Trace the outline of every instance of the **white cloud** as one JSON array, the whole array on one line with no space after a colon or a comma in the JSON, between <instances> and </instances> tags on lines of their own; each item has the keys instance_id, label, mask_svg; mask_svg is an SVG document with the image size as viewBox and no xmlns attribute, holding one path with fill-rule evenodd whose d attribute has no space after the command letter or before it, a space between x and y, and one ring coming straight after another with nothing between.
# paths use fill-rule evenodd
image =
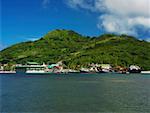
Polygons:
<instances>
[{"instance_id":1,"label":"white cloud","mask_svg":"<svg viewBox=\"0 0 150 113\"><path fill-rule=\"evenodd\" d=\"M128 21L128 19L125 19L121 17L117 17L112 15L102 15L104 16L100 16L99 20L100 22L98 24L98 28L101 28L99 29L103 28L108 32L123 34L132 34L137 35L137 33L136 33L134 28L131 26L130 25Z\"/></svg>"},{"instance_id":2,"label":"white cloud","mask_svg":"<svg viewBox=\"0 0 150 113\"><path fill-rule=\"evenodd\" d=\"M95 11L95 8L93 4L94 3L93 0L67 0L66 4L67 2L67 6L68 5L72 8L78 9L76 8L81 8L93 11Z\"/></svg>"},{"instance_id":3,"label":"white cloud","mask_svg":"<svg viewBox=\"0 0 150 113\"><path fill-rule=\"evenodd\" d=\"M35 41L39 39L40 38L27 38L27 40L31 41Z\"/></svg>"},{"instance_id":4,"label":"white cloud","mask_svg":"<svg viewBox=\"0 0 150 113\"><path fill-rule=\"evenodd\" d=\"M38 38L42 36L19 36L28 41L35 41L40 39Z\"/></svg>"},{"instance_id":5,"label":"white cloud","mask_svg":"<svg viewBox=\"0 0 150 113\"><path fill-rule=\"evenodd\" d=\"M4 49L5 47L6 49L6 45L4 45L1 41L0 43L0 51Z\"/></svg>"},{"instance_id":6,"label":"white cloud","mask_svg":"<svg viewBox=\"0 0 150 113\"><path fill-rule=\"evenodd\" d=\"M150 0L89 0L91 1L85 0L67 0L67 5L68 3L71 8L80 8L92 11L93 12L99 12L99 20L97 25L99 29L105 28L104 29L105 31L110 32L122 34L122 33L126 33L132 35L138 35L138 33L136 29L137 26L141 26L145 28L146 29L150 29Z\"/></svg>"},{"instance_id":7,"label":"white cloud","mask_svg":"<svg viewBox=\"0 0 150 113\"><path fill-rule=\"evenodd\" d=\"M43 8L47 8L50 3L50 0L43 0L42 3Z\"/></svg>"},{"instance_id":8,"label":"white cloud","mask_svg":"<svg viewBox=\"0 0 150 113\"><path fill-rule=\"evenodd\" d=\"M135 17L129 18L131 17L125 17L110 15L102 15L104 16L100 16L98 25L97 25L99 29L103 28L108 32L110 32L122 34L129 34L137 36L138 34L136 28L137 30L137 26L141 26L147 29L150 29L150 18L139 17Z\"/></svg>"},{"instance_id":9,"label":"white cloud","mask_svg":"<svg viewBox=\"0 0 150 113\"><path fill-rule=\"evenodd\" d=\"M137 17L133 18L128 18L128 23L133 26L137 25L138 24L148 28L150 28L150 18L140 17Z\"/></svg>"},{"instance_id":10,"label":"white cloud","mask_svg":"<svg viewBox=\"0 0 150 113\"><path fill-rule=\"evenodd\" d=\"M150 42L150 38L146 38L145 41Z\"/></svg>"},{"instance_id":11,"label":"white cloud","mask_svg":"<svg viewBox=\"0 0 150 113\"><path fill-rule=\"evenodd\" d=\"M43 36L38 36L34 35L36 36L32 35L19 35L15 37L14 38L18 39L16 38L21 39L28 41L35 41L41 38L38 38Z\"/></svg>"},{"instance_id":12,"label":"white cloud","mask_svg":"<svg viewBox=\"0 0 150 113\"><path fill-rule=\"evenodd\" d=\"M125 16L141 16L148 17L150 16L150 12L148 11L150 7L150 1L148 0L104 0L103 4L110 13L113 14ZM97 0L99 1L101 0Z\"/></svg>"}]
</instances>

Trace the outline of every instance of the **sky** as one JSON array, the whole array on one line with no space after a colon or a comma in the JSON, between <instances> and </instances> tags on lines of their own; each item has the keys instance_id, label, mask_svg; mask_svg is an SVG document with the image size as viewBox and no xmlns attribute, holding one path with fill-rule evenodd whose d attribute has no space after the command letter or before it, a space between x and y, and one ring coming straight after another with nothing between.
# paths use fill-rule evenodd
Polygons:
<instances>
[{"instance_id":1,"label":"sky","mask_svg":"<svg viewBox=\"0 0 150 113\"><path fill-rule=\"evenodd\" d=\"M49 31L57 29L68 29L73 30L83 35L88 36L98 36L105 33L124 34L132 35L140 39L150 41L150 0L1 0L0 5L1 6L0 13L1 16L0 21L0 50L17 43L27 41L33 41L38 39L45 35Z\"/></svg>"}]
</instances>

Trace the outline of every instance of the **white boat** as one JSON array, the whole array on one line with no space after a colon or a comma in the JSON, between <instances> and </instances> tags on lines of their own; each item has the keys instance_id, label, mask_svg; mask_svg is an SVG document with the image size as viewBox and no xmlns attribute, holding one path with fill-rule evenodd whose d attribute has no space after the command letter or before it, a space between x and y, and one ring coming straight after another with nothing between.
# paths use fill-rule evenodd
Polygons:
<instances>
[{"instance_id":1,"label":"white boat","mask_svg":"<svg viewBox=\"0 0 150 113\"><path fill-rule=\"evenodd\" d=\"M139 66L135 65L131 65L129 68L129 73L141 73L141 68Z\"/></svg>"},{"instance_id":2,"label":"white boat","mask_svg":"<svg viewBox=\"0 0 150 113\"><path fill-rule=\"evenodd\" d=\"M142 74L150 74L150 71L141 71Z\"/></svg>"},{"instance_id":3,"label":"white boat","mask_svg":"<svg viewBox=\"0 0 150 113\"><path fill-rule=\"evenodd\" d=\"M111 66L110 64L100 64L98 68L97 68L100 74L101 73L107 73L111 72L112 67Z\"/></svg>"},{"instance_id":4,"label":"white boat","mask_svg":"<svg viewBox=\"0 0 150 113\"><path fill-rule=\"evenodd\" d=\"M45 66L43 65L39 65L38 63L34 62L29 62L25 65L16 65L16 73L19 74L17 73L22 74L24 73L25 74L36 74L45 73Z\"/></svg>"},{"instance_id":5,"label":"white boat","mask_svg":"<svg viewBox=\"0 0 150 113\"><path fill-rule=\"evenodd\" d=\"M43 70L27 70L26 73L29 74L35 73L40 74L41 73L45 73L45 71Z\"/></svg>"},{"instance_id":6,"label":"white boat","mask_svg":"<svg viewBox=\"0 0 150 113\"><path fill-rule=\"evenodd\" d=\"M90 70L87 68L81 68L80 71L82 73L90 73Z\"/></svg>"}]
</instances>

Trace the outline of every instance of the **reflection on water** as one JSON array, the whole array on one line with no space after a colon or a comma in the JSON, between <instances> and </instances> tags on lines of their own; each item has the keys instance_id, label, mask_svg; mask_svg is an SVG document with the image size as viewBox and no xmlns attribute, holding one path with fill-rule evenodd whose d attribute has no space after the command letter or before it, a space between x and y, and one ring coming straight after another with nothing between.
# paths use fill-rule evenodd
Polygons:
<instances>
[{"instance_id":1,"label":"reflection on water","mask_svg":"<svg viewBox=\"0 0 150 113\"><path fill-rule=\"evenodd\" d=\"M16 112L20 113L27 112L38 112L42 113L49 112L86 112L84 113L91 112L109 112L124 113L150 112L150 75L144 75L136 74L132 75L110 74L80 74L58 75L17 75L12 75L0 75L1 83L1 112L5 112L12 113Z\"/></svg>"}]
</instances>

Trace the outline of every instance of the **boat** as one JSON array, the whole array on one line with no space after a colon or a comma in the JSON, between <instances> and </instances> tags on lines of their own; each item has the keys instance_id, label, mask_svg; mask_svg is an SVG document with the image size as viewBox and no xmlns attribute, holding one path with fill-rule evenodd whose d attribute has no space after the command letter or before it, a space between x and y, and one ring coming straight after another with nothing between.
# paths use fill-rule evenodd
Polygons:
<instances>
[{"instance_id":1,"label":"boat","mask_svg":"<svg viewBox=\"0 0 150 113\"><path fill-rule=\"evenodd\" d=\"M141 73L141 68L139 66L135 65L132 65L130 66L128 71L130 72L128 73Z\"/></svg>"},{"instance_id":2,"label":"boat","mask_svg":"<svg viewBox=\"0 0 150 113\"><path fill-rule=\"evenodd\" d=\"M87 68L81 68L80 71L80 73L90 73L90 70Z\"/></svg>"},{"instance_id":3,"label":"boat","mask_svg":"<svg viewBox=\"0 0 150 113\"><path fill-rule=\"evenodd\" d=\"M0 71L0 74L15 74L17 72L15 71Z\"/></svg>"},{"instance_id":4,"label":"boat","mask_svg":"<svg viewBox=\"0 0 150 113\"><path fill-rule=\"evenodd\" d=\"M55 73L55 74L59 73L63 73L63 67L58 64L45 65L44 62L41 66L39 63L33 62L27 62L27 64L23 65L22 64L16 65L16 73L19 74L34 74L34 75L38 74L36 75L41 74L46 74L44 75Z\"/></svg>"},{"instance_id":5,"label":"boat","mask_svg":"<svg viewBox=\"0 0 150 113\"><path fill-rule=\"evenodd\" d=\"M110 71L108 70L103 68L103 69L100 67L97 68L99 74L100 73L108 73Z\"/></svg>"},{"instance_id":6,"label":"boat","mask_svg":"<svg viewBox=\"0 0 150 113\"><path fill-rule=\"evenodd\" d=\"M98 68L97 66L98 73L108 73L113 71L111 70L112 68L110 64L100 64Z\"/></svg>"},{"instance_id":7,"label":"boat","mask_svg":"<svg viewBox=\"0 0 150 113\"><path fill-rule=\"evenodd\" d=\"M141 71L142 74L150 74L150 71Z\"/></svg>"},{"instance_id":8,"label":"boat","mask_svg":"<svg viewBox=\"0 0 150 113\"><path fill-rule=\"evenodd\" d=\"M115 73L122 74L127 74L128 73L128 69L126 67L120 66L115 66L117 67L113 68L113 70Z\"/></svg>"},{"instance_id":9,"label":"boat","mask_svg":"<svg viewBox=\"0 0 150 113\"><path fill-rule=\"evenodd\" d=\"M26 62L28 63L24 65L20 64L17 64L15 68L16 69L16 73L19 74L42 74L43 73L44 75L45 71L45 65L40 65L39 63L33 62Z\"/></svg>"}]
</instances>

